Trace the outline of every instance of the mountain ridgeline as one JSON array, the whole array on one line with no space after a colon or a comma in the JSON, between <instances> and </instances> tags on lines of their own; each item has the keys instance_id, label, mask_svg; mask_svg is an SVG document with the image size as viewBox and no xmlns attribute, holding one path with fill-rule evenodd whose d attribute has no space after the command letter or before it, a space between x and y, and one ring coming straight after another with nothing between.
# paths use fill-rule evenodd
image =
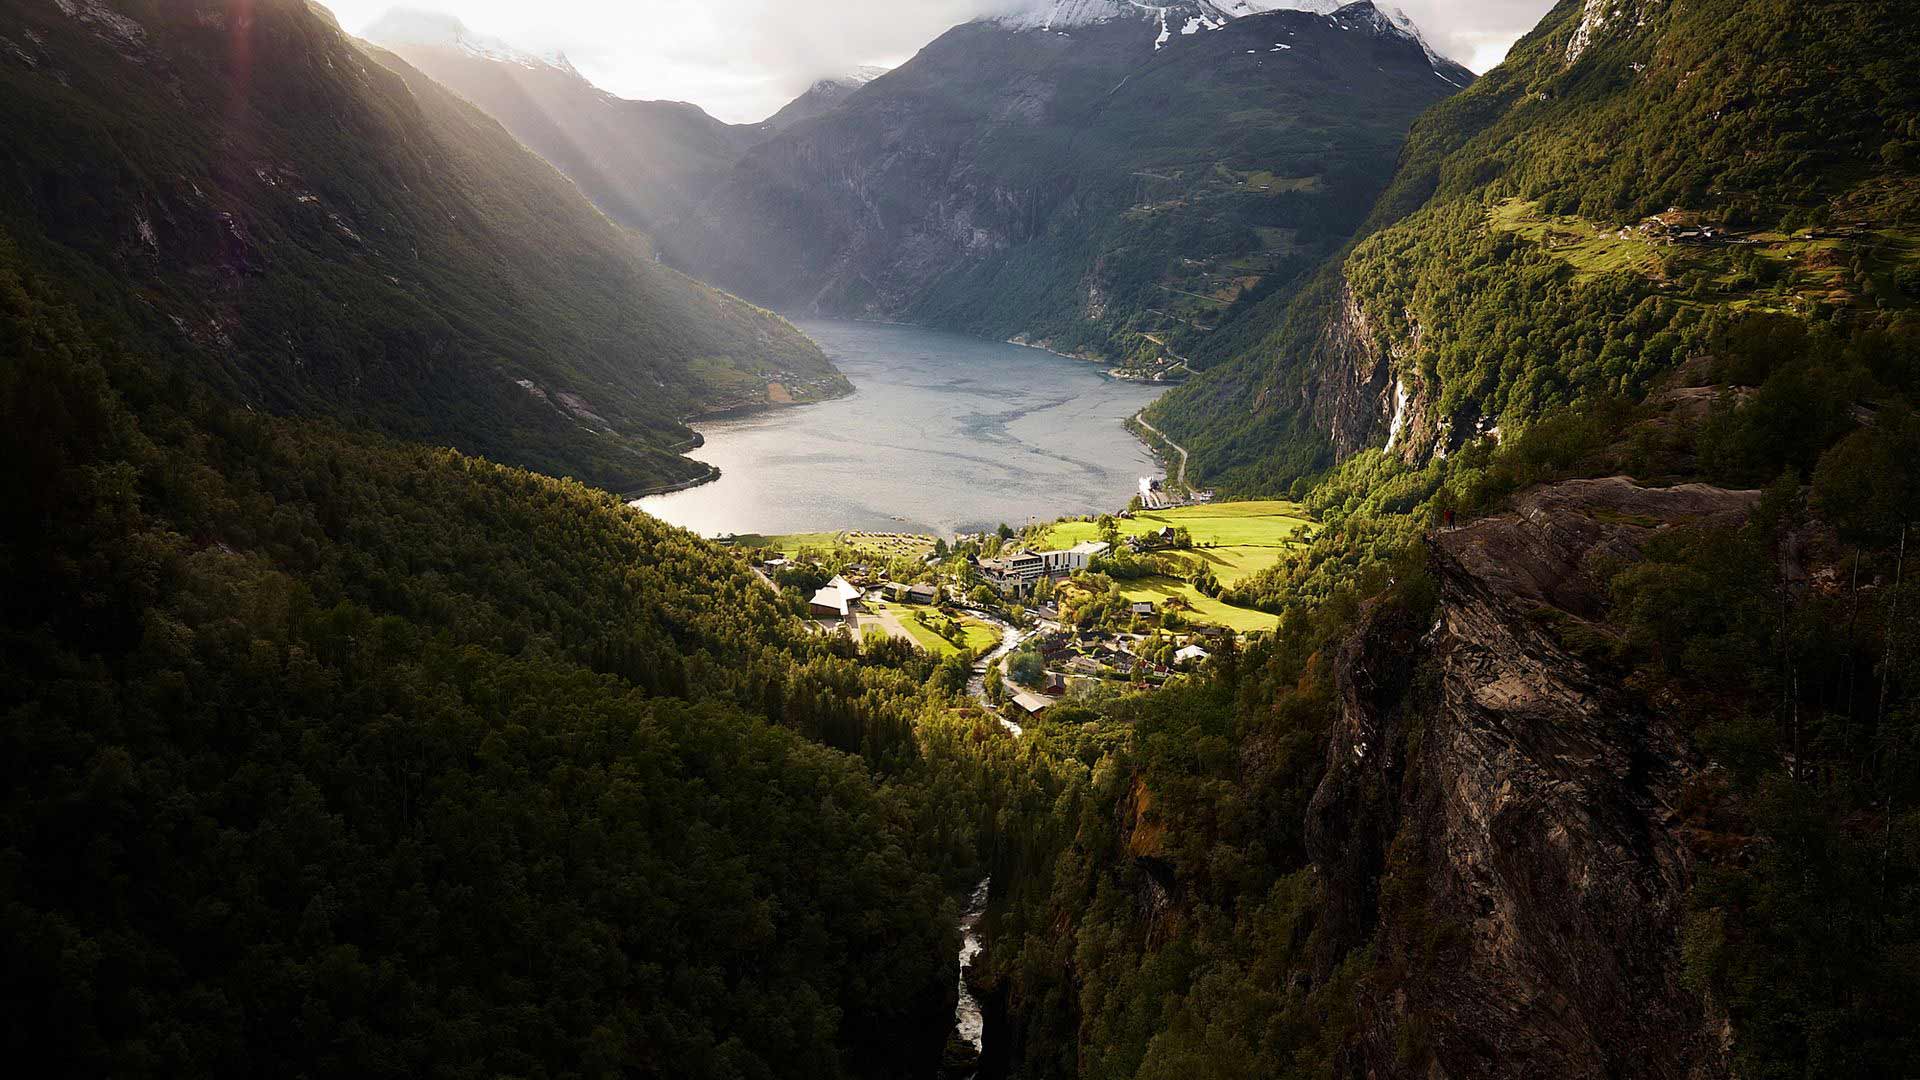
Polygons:
<instances>
[{"instance_id":1,"label":"mountain ridgeline","mask_svg":"<svg viewBox=\"0 0 1920 1080\"><path fill-rule=\"evenodd\" d=\"M1920 1061L1913 952L1920 939L1920 641L1909 546L1920 485L1920 88L1911 75L1920 35L1906 3L1814 0L1565 0L1494 71L1417 122L1395 177L1354 244L1293 294L1273 296L1198 351L1205 375L1161 399L1149 417L1191 450L1198 480L1238 492L1294 491L1322 522L1314 543L1235 591L1286 614L1272 648L1214 666L1215 686L1130 710L1132 742L1100 765L1049 882L1008 900L984 985L1011 1070L1063 1072L1061 1042L1077 1038L1079 1076L1195 1075L1705 1077L1901 1075ZM1064 734L1066 754L1092 758L1099 728Z\"/></svg>"},{"instance_id":2,"label":"mountain ridgeline","mask_svg":"<svg viewBox=\"0 0 1920 1080\"><path fill-rule=\"evenodd\" d=\"M790 102L765 121L764 126L770 132L782 132L802 122L831 112L869 82L885 74L885 68L865 67L852 74L818 80L804 93Z\"/></svg>"},{"instance_id":3,"label":"mountain ridgeline","mask_svg":"<svg viewBox=\"0 0 1920 1080\"><path fill-rule=\"evenodd\" d=\"M1324 15L1292 10L1235 17L1213 4L1183 2L1157 8L1100 1L1043 6L1031 15L977 21L952 30L824 115L799 123L752 148L692 215L660 236L666 256L696 275L783 310L901 319L1114 357L1192 347L1246 299L1271 292L1343 244L1384 185L1409 123L1421 110L1472 82L1470 72L1429 54L1414 33L1364 2Z\"/></svg>"},{"instance_id":4,"label":"mountain ridgeline","mask_svg":"<svg viewBox=\"0 0 1920 1080\"><path fill-rule=\"evenodd\" d=\"M346 37L323 11L296 0L250 5L17 1L0 5L0 90L11 104L0 124L9 152L0 180L0 226L39 270L67 282L92 313L127 323L162 354L255 407L286 414L332 417L627 492L700 477L706 469L677 455L696 441L682 420L708 411L840 393L845 385L818 349L778 318L657 265L637 239L614 226L569 183L480 112L405 64Z\"/></svg>"},{"instance_id":5,"label":"mountain ridgeline","mask_svg":"<svg viewBox=\"0 0 1920 1080\"><path fill-rule=\"evenodd\" d=\"M769 125L727 125L687 103L623 100L594 87L561 56L540 57L476 35L451 17L397 8L364 30L363 36L472 102L570 178L612 219L648 233L683 215L726 174L745 151L770 133Z\"/></svg>"}]
</instances>

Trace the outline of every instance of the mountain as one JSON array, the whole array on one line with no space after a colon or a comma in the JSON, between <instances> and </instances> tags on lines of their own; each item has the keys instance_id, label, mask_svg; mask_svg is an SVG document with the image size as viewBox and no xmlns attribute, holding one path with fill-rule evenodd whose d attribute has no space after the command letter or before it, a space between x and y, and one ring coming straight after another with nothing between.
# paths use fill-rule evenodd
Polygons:
<instances>
[{"instance_id":1,"label":"mountain","mask_svg":"<svg viewBox=\"0 0 1920 1080\"><path fill-rule=\"evenodd\" d=\"M363 36L473 103L573 180L592 201L617 222L648 232L689 211L702 194L718 183L743 152L768 134L764 125L728 125L689 103L623 100L596 88L559 55L541 56L472 33L454 17L396 8L364 31Z\"/></svg>"},{"instance_id":2,"label":"mountain","mask_svg":"<svg viewBox=\"0 0 1920 1080\"><path fill-rule=\"evenodd\" d=\"M1059 349L1120 355L1186 351L1234 313L1236 303L1271 292L1342 245L1382 189L1413 116L1472 81L1465 69L1430 55L1418 37L1364 1L1327 14L1186 1L1152 8L1103 0L1073 0L957 27L826 115L791 128L751 149L690 219L661 233L663 253L691 273L778 308L920 321L1003 338L1019 334Z\"/></svg>"},{"instance_id":3,"label":"mountain","mask_svg":"<svg viewBox=\"0 0 1920 1080\"><path fill-rule=\"evenodd\" d=\"M780 319L657 265L640 242L591 207L578 190L484 115L402 61L354 42L317 8L292 0L238 6L79 0L63 4L5 3L0 78L7 166L0 174L0 228L36 271L65 283L90 317L123 323L160 357L253 409L348 422L626 491L688 481L705 469L677 455L696 440L682 420L708 411L839 392L845 385L817 349Z\"/></svg>"},{"instance_id":4,"label":"mountain","mask_svg":"<svg viewBox=\"0 0 1920 1080\"><path fill-rule=\"evenodd\" d=\"M1079 711L1048 714L1096 771L1072 833L1014 858L1052 873L1010 880L976 984L1004 1075L1689 1078L1902 1075L1920 1058L1920 769L1920 583L1907 568L1920 483L1920 95L1912 5L1894 0L1565 0L1484 79L1424 115L1359 239L1296 290L1271 296L1193 355L1208 371L1149 412L1225 490L1295 492L1319 522L1313 541L1231 596L1283 614L1280 633L1213 661L1211 684L1174 687L1124 712L1130 742L1112 743Z\"/></svg>"},{"instance_id":5,"label":"mountain","mask_svg":"<svg viewBox=\"0 0 1920 1080\"><path fill-rule=\"evenodd\" d=\"M888 69L873 67L864 67L848 75L822 79L814 83L808 90L770 117L763 126L773 132L782 132L801 122L830 112L867 84L885 74Z\"/></svg>"},{"instance_id":6,"label":"mountain","mask_svg":"<svg viewBox=\"0 0 1920 1080\"><path fill-rule=\"evenodd\" d=\"M1915 49L1915 26L1890 3L1838 4L1802 1L1601 4L1563 0L1488 77L1420 119L1395 178L1358 242L1296 296L1275 297L1195 355L1209 374L1158 403L1152 422L1191 450L1202 481L1239 490L1277 490L1371 446L1418 464L1565 406L1588 407L1609 395L1637 398L1695 351L1717 317L1757 309L1823 318L1911 308L1920 298L1912 237L1920 212L1913 122L1920 92L1902 73Z\"/></svg>"}]
</instances>

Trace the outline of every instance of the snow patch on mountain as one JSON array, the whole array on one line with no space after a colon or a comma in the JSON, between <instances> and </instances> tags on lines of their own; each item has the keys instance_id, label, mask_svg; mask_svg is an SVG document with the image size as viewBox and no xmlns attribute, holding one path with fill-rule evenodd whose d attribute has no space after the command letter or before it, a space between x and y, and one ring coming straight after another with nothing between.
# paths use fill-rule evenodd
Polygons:
<instances>
[{"instance_id":1,"label":"snow patch on mountain","mask_svg":"<svg viewBox=\"0 0 1920 1080\"><path fill-rule=\"evenodd\" d=\"M886 67L869 65L859 67L839 75L820 78L811 87L811 92L853 91L863 87L874 80L888 73L891 69Z\"/></svg>"},{"instance_id":2,"label":"snow patch on mountain","mask_svg":"<svg viewBox=\"0 0 1920 1080\"><path fill-rule=\"evenodd\" d=\"M428 47L459 51L475 58L532 68L551 67L579 76L563 52L535 53L516 48L498 39L473 33L456 17L442 13L406 8L396 8L389 11L363 32L362 38L375 44L390 47Z\"/></svg>"},{"instance_id":3,"label":"snow patch on mountain","mask_svg":"<svg viewBox=\"0 0 1920 1080\"><path fill-rule=\"evenodd\" d=\"M1064 33L1066 29L1134 19L1152 22L1156 33L1153 46L1156 51L1170 45L1176 24L1182 37L1220 29L1239 18L1281 11L1297 11L1324 16L1345 30L1363 30L1405 38L1420 47L1439 77L1455 85L1465 85L1456 77L1465 70L1433 50L1411 18L1397 7L1381 7L1368 0L1168 0L1160 5L1136 0L1016 0L1011 11L988 20L1011 29ZM1605 0L1616 5L1623 0Z\"/></svg>"},{"instance_id":4,"label":"snow patch on mountain","mask_svg":"<svg viewBox=\"0 0 1920 1080\"><path fill-rule=\"evenodd\" d=\"M1282 10L1298 10L1318 14L1332 13L1342 7L1342 0L1172 0L1160 5L1138 0L1015 0L1008 11L992 20L1014 29L1050 31L1094 25L1130 18L1146 19L1164 25L1171 21L1198 21L1205 29L1216 29L1239 17Z\"/></svg>"}]
</instances>

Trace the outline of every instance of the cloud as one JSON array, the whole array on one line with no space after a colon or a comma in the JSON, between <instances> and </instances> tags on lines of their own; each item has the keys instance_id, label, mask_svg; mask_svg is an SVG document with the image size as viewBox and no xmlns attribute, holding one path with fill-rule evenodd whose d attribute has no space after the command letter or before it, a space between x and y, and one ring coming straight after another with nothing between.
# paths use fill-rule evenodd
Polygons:
<instances>
[{"instance_id":1,"label":"cloud","mask_svg":"<svg viewBox=\"0 0 1920 1080\"><path fill-rule=\"evenodd\" d=\"M1514 41L1533 28L1554 4L1556 0L1384 0L1400 7L1414 20L1435 50L1483 73L1501 60Z\"/></svg>"},{"instance_id":2,"label":"cloud","mask_svg":"<svg viewBox=\"0 0 1920 1080\"><path fill-rule=\"evenodd\" d=\"M596 84L626 98L690 100L729 122L762 120L817 79L870 64L900 64L948 28L971 19L1025 5L1035 0L675 0L418 0L400 0L406 5L455 14L471 29L531 50L559 49ZM1512 40L1531 27L1553 0L1385 0L1400 5L1420 25L1435 48L1479 71L1497 61ZM348 30L358 32L383 14L396 0L325 0Z\"/></svg>"}]
</instances>

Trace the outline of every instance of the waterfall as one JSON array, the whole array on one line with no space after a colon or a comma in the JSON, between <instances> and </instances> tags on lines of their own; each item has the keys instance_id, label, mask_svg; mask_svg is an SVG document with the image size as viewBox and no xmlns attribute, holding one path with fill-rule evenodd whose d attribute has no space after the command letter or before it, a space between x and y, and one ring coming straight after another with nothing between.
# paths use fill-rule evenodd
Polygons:
<instances>
[{"instance_id":1,"label":"waterfall","mask_svg":"<svg viewBox=\"0 0 1920 1080\"><path fill-rule=\"evenodd\" d=\"M982 951L981 925L987 908L991 876L981 881L971 895L959 924L963 937L959 955L960 970L955 1022L960 1035L977 1053L982 1050L984 1022L981 1007L967 983L966 968Z\"/></svg>"}]
</instances>

